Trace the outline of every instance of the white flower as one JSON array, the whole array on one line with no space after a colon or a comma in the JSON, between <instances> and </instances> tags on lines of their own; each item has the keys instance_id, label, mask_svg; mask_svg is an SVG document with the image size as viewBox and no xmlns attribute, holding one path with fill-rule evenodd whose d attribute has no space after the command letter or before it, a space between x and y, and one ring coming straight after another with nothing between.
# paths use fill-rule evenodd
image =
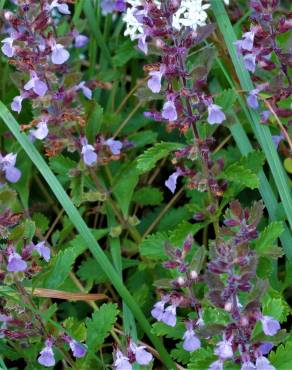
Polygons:
<instances>
[{"instance_id":1,"label":"white flower","mask_svg":"<svg viewBox=\"0 0 292 370\"><path fill-rule=\"evenodd\" d=\"M207 15L206 11L210 6L210 4L202 4L202 0L182 0L180 8L177 11L173 16L173 27L178 30L179 30L184 26L190 27L194 30L196 30L198 26L202 26L206 24L207 19L208 15Z\"/></svg>"}]
</instances>

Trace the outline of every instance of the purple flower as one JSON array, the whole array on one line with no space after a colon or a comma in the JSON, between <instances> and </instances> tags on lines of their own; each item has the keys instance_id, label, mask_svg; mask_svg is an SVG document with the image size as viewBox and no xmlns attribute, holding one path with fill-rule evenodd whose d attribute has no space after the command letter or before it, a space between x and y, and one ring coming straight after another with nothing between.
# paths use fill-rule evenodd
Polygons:
<instances>
[{"instance_id":1,"label":"purple flower","mask_svg":"<svg viewBox=\"0 0 292 370\"><path fill-rule=\"evenodd\" d=\"M244 362L241 367L241 370L256 370L256 366L250 361L246 361L248 362Z\"/></svg>"},{"instance_id":2,"label":"purple flower","mask_svg":"<svg viewBox=\"0 0 292 370\"><path fill-rule=\"evenodd\" d=\"M200 340L199 339L195 334L194 330L193 329L189 329L184 333L183 340L184 338L183 347L186 351L191 352L195 351L200 348L201 344Z\"/></svg>"},{"instance_id":3,"label":"purple flower","mask_svg":"<svg viewBox=\"0 0 292 370\"><path fill-rule=\"evenodd\" d=\"M54 43L51 47L52 51L51 57L52 61L53 64L60 65L64 63L68 60L70 56L69 52L65 49L63 45Z\"/></svg>"},{"instance_id":4,"label":"purple flower","mask_svg":"<svg viewBox=\"0 0 292 370\"><path fill-rule=\"evenodd\" d=\"M175 105L173 101L169 100L168 101L164 103L162 112L162 116L165 120L166 119L170 121L174 121L177 120L177 113Z\"/></svg>"},{"instance_id":5,"label":"purple flower","mask_svg":"<svg viewBox=\"0 0 292 370\"><path fill-rule=\"evenodd\" d=\"M282 131L280 134L281 135L272 135L272 140L276 148L278 148L278 147L280 143L285 137Z\"/></svg>"},{"instance_id":6,"label":"purple flower","mask_svg":"<svg viewBox=\"0 0 292 370\"><path fill-rule=\"evenodd\" d=\"M256 359L256 370L276 370L276 368L270 364L269 360L266 358L262 356L261 356Z\"/></svg>"},{"instance_id":7,"label":"purple flower","mask_svg":"<svg viewBox=\"0 0 292 370\"><path fill-rule=\"evenodd\" d=\"M150 353L145 350L146 347L144 346L137 346L135 343L131 342L130 344L130 348L135 355L136 362L140 365L147 365L152 361L153 357Z\"/></svg>"},{"instance_id":8,"label":"purple flower","mask_svg":"<svg viewBox=\"0 0 292 370\"><path fill-rule=\"evenodd\" d=\"M117 370L132 370L132 366L130 362L129 363L129 358L124 355L121 351L117 350L115 355L116 359L115 360L114 365L116 369Z\"/></svg>"},{"instance_id":9,"label":"purple flower","mask_svg":"<svg viewBox=\"0 0 292 370\"><path fill-rule=\"evenodd\" d=\"M77 358L81 358L85 356L87 352L87 351L86 347L77 341L73 339L70 339L69 344L70 347L73 353L73 356Z\"/></svg>"},{"instance_id":10,"label":"purple flower","mask_svg":"<svg viewBox=\"0 0 292 370\"><path fill-rule=\"evenodd\" d=\"M269 316L263 316L261 319L263 329L264 333L268 336L274 336L280 329L280 325L278 321Z\"/></svg>"},{"instance_id":11,"label":"purple flower","mask_svg":"<svg viewBox=\"0 0 292 370\"><path fill-rule=\"evenodd\" d=\"M17 154L12 153L8 153L4 158L0 153L0 168L5 174L6 180L12 183L15 183L20 179L21 175L21 171L15 167L16 160Z\"/></svg>"},{"instance_id":12,"label":"purple flower","mask_svg":"<svg viewBox=\"0 0 292 370\"><path fill-rule=\"evenodd\" d=\"M57 0L53 0L50 6L49 5L49 10L52 10L53 8L57 8L60 13L67 15L71 14L71 13L67 4L63 3L59 3L59 1Z\"/></svg>"},{"instance_id":13,"label":"purple flower","mask_svg":"<svg viewBox=\"0 0 292 370\"><path fill-rule=\"evenodd\" d=\"M249 106L250 107L256 110L259 106L258 99L258 89L254 89L250 91L249 94L247 98L247 102Z\"/></svg>"},{"instance_id":14,"label":"purple flower","mask_svg":"<svg viewBox=\"0 0 292 370\"><path fill-rule=\"evenodd\" d=\"M226 117L221 107L215 104L209 104L208 107L208 117L207 119L209 124L213 125L214 124L221 124L226 118Z\"/></svg>"},{"instance_id":15,"label":"purple flower","mask_svg":"<svg viewBox=\"0 0 292 370\"><path fill-rule=\"evenodd\" d=\"M174 193L176 189L177 181L178 177L182 175L182 172L178 170L171 175L169 177L165 182L165 186L173 193Z\"/></svg>"},{"instance_id":16,"label":"purple flower","mask_svg":"<svg viewBox=\"0 0 292 370\"><path fill-rule=\"evenodd\" d=\"M146 41L147 35L145 34L140 34L138 37L138 47L146 56L148 53L148 45Z\"/></svg>"},{"instance_id":17,"label":"purple flower","mask_svg":"<svg viewBox=\"0 0 292 370\"><path fill-rule=\"evenodd\" d=\"M217 343L214 353L219 357L222 359L227 359L232 357L233 356L233 352L232 347L230 341L224 340Z\"/></svg>"},{"instance_id":18,"label":"purple flower","mask_svg":"<svg viewBox=\"0 0 292 370\"><path fill-rule=\"evenodd\" d=\"M252 51L254 43L254 40L255 34L253 30L249 31L251 32L247 32L242 35L243 40L242 41L241 45L242 49L249 51Z\"/></svg>"},{"instance_id":19,"label":"purple flower","mask_svg":"<svg viewBox=\"0 0 292 370\"><path fill-rule=\"evenodd\" d=\"M14 252L10 253L12 254L9 254L7 267L7 271L12 272L18 272L25 271L27 267L27 264L18 253Z\"/></svg>"},{"instance_id":20,"label":"purple flower","mask_svg":"<svg viewBox=\"0 0 292 370\"><path fill-rule=\"evenodd\" d=\"M27 90L27 91L32 89L38 96L43 97L46 93L48 89L46 83L40 80L37 75L36 72L32 71L30 73L30 80L24 85L24 89Z\"/></svg>"},{"instance_id":21,"label":"purple flower","mask_svg":"<svg viewBox=\"0 0 292 370\"><path fill-rule=\"evenodd\" d=\"M40 353L40 355L37 360L39 364L40 364L46 367L51 367L55 365L55 361L54 354L52 348L52 344L48 339L45 343L45 346Z\"/></svg>"},{"instance_id":22,"label":"purple flower","mask_svg":"<svg viewBox=\"0 0 292 370\"><path fill-rule=\"evenodd\" d=\"M22 102L24 98L21 94L20 96L16 96L14 97L12 102L11 105L11 109L19 114L21 112L22 108Z\"/></svg>"},{"instance_id":23,"label":"purple flower","mask_svg":"<svg viewBox=\"0 0 292 370\"><path fill-rule=\"evenodd\" d=\"M115 10L119 12L123 12L126 8L126 4L124 0L116 0L115 3Z\"/></svg>"},{"instance_id":24,"label":"purple flower","mask_svg":"<svg viewBox=\"0 0 292 370\"><path fill-rule=\"evenodd\" d=\"M79 89L82 90L83 95L90 100L92 99L92 93L91 89L90 89L85 85L85 81L83 81L79 83L80 84L76 86L76 90L78 91Z\"/></svg>"},{"instance_id":25,"label":"purple flower","mask_svg":"<svg viewBox=\"0 0 292 370\"><path fill-rule=\"evenodd\" d=\"M42 140L47 137L47 136L49 132L47 125L47 123L44 119L43 121L41 121L37 124L36 129L34 129L30 130L30 133L36 138L40 140Z\"/></svg>"},{"instance_id":26,"label":"purple flower","mask_svg":"<svg viewBox=\"0 0 292 370\"><path fill-rule=\"evenodd\" d=\"M42 257L43 257L46 262L49 262L50 258L50 248L46 246L45 245L45 241L41 241L43 242L40 242L34 246L34 250L36 250L38 254Z\"/></svg>"},{"instance_id":27,"label":"purple flower","mask_svg":"<svg viewBox=\"0 0 292 370\"><path fill-rule=\"evenodd\" d=\"M12 37L8 37L0 41L3 43L3 47L2 45L1 49L3 53L3 54L10 58L14 56L15 50L15 46L14 48L13 43L15 39Z\"/></svg>"},{"instance_id":28,"label":"purple flower","mask_svg":"<svg viewBox=\"0 0 292 370\"><path fill-rule=\"evenodd\" d=\"M104 16L113 12L115 8L115 0L101 0L100 6L102 11L102 15L104 15Z\"/></svg>"},{"instance_id":29,"label":"purple flower","mask_svg":"<svg viewBox=\"0 0 292 370\"><path fill-rule=\"evenodd\" d=\"M256 55L252 54L246 54L243 58L245 67L247 70L253 73L255 72L256 68Z\"/></svg>"},{"instance_id":30,"label":"purple flower","mask_svg":"<svg viewBox=\"0 0 292 370\"><path fill-rule=\"evenodd\" d=\"M268 120L271 114L269 110L265 110L261 112L260 113L261 121L264 123L266 123Z\"/></svg>"},{"instance_id":31,"label":"purple flower","mask_svg":"<svg viewBox=\"0 0 292 370\"><path fill-rule=\"evenodd\" d=\"M74 39L74 44L76 48L81 48L87 45L87 44L89 40L87 36L81 34L77 34Z\"/></svg>"},{"instance_id":32,"label":"purple flower","mask_svg":"<svg viewBox=\"0 0 292 370\"><path fill-rule=\"evenodd\" d=\"M161 84L162 76L164 75L165 71L165 66L161 65L160 70L158 71L152 71L148 74L152 77L148 80L147 86L148 84L149 89L154 93L159 93L161 89Z\"/></svg>"},{"instance_id":33,"label":"purple flower","mask_svg":"<svg viewBox=\"0 0 292 370\"><path fill-rule=\"evenodd\" d=\"M81 152L83 156L83 160L86 165L90 166L94 164L97 160L97 155L94 150L94 147L88 143L86 139L83 139L82 142L82 150Z\"/></svg>"},{"instance_id":34,"label":"purple flower","mask_svg":"<svg viewBox=\"0 0 292 370\"><path fill-rule=\"evenodd\" d=\"M122 142L117 140L112 139L114 138L108 138L105 143L109 148L113 155L119 155L123 146Z\"/></svg>"},{"instance_id":35,"label":"purple flower","mask_svg":"<svg viewBox=\"0 0 292 370\"><path fill-rule=\"evenodd\" d=\"M170 326L173 327L176 325L176 305L172 304L165 309L163 315L162 313L161 321L165 323L165 324Z\"/></svg>"},{"instance_id":36,"label":"purple flower","mask_svg":"<svg viewBox=\"0 0 292 370\"><path fill-rule=\"evenodd\" d=\"M223 370L223 362L220 360L218 360L214 362L209 366L208 370Z\"/></svg>"},{"instance_id":37,"label":"purple flower","mask_svg":"<svg viewBox=\"0 0 292 370\"><path fill-rule=\"evenodd\" d=\"M269 353L273 347L274 346L273 343L267 342L265 342L260 345L259 350L262 355L265 355Z\"/></svg>"},{"instance_id":38,"label":"purple flower","mask_svg":"<svg viewBox=\"0 0 292 370\"><path fill-rule=\"evenodd\" d=\"M151 309L151 314L156 320L161 321L163 313L164 313L164 309L166 302L162 300L154 304L154 306L152 310Z\"/></svg>"}]
</instances>

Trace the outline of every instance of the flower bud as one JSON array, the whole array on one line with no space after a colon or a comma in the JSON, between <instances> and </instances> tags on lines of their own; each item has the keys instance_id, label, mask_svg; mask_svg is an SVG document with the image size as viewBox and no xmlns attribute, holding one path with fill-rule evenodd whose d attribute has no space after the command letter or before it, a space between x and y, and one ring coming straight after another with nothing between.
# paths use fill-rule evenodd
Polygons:
<instances>
[{"instance_id":1,"label":"flower bud","mask_svg":"<svg viewBox=\"0 0 292 370\"><path fill-rule=\"evenodd\" d=\"M109 234L111 237L115 238L119 237L122 231L122 227L120 226L114 226L116 227L111 227Z\"/></svg>"},{"instance_id":2,"label":"flower bud","mask_svg":"<svg viewBox=\"0 0 292 370\"><path fill-rule=\"evenodd\" d=\"M192 280L196 280L198 278L198 274L196 270L192 270L191 272L190 270L190 277Z\"/></svg>"}]
</instances>

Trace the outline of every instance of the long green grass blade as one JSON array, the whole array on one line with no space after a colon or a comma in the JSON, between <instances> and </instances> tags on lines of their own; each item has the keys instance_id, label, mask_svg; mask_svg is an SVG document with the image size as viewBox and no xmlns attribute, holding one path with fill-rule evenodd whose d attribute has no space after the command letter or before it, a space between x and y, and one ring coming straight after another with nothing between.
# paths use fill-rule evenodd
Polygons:
<instances>
[{"instance_id":1,"label":"long green grass blade","mask_svg":"<svg viewBox=\"0 0 292 370\"><path fill-rule=\"evenodd\" d=\"M291 191L288 185L287 177L274 145L269 128L265 126L260 125L260 118L259 113L251 109L249 111L251 119L250 121L252 129L257 140L260 144L265 154L279 193L290 226L292 229L292 202ZM222 0L211 0L212 9L220 30L223 36L242 88L243 90L248 91L252 90L254 87L249 74L244 67L243 58L238 55L234 43L236 40L236 36L224 6Z\"/></svg>"},{"instance_id":2,"label":"long green grass blade","mask_svg":"<svg viewBox=\"0 0 292 370\"><path fill-rule=\"evenodd\" d=\"M20 132L18 123L3 103L0 100L0 115L6 125L42 175L50 187L52 191L58 200L89 249L101 268L108 277L119 294L126 303L139 323L141 327L149 338L159 353L162 360L168 369L174 369L175 365L159 338L151 333L151 327L143 313L123 283L118 273L109 260L97 242L67 194L45 161L37 150L28 139L25 134Z\"/></svg>"},{"instance_id":3,"label":"long green grass blade","mask_svg":"<svg viewBox=\"0 0 292 370\"><path fill-rule=\"evenodd\" d=\"M98 21L97 20L96 13L92 4L91 0L87 0L84 2L83 9L85 14L91 31L95 38L100 49L101 49L103 57L106 59L109 65L112 65L112 61L110 53L106 44L103 38L103 36L100 30Z\"/></svg>"}]
</instances>

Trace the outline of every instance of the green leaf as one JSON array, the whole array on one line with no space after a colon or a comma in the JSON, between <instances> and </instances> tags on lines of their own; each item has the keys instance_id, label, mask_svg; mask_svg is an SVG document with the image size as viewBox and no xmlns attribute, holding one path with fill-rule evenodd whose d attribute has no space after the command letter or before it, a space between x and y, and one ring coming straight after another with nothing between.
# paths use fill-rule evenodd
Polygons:
<instances>
[{"instance_id":1,"label":"green leaf","mask_svg":"<svg viewBox=\"0 0 292 370\"><path fill-rule=\"evenodd\" d=\"M74 317L68 317L62 324L67 331L71 334L74 339L80 341L84 341L86 338L87 331L84 322L80 322Z\"/></svg>"},{"instance_id":2,"label":"green leaf","mask_svg":"<svg viewBox=\"0 0 292 370\"><path fill-rule=\"evenodd\" d=\"M132 166L123 172L118 181L113 187L112 191L114 195L117 200L121 210L122 210L124 216L128 215L129 208L132 198L134 190L138 182L139 178L139 173L135 167Z\"/></svg>"},{"instance_id":3,"label":"green leaf","mask_svg":"<svg viewBox=\"0 0 292 370\"><path fill-rule=\"evenodd\" d=\"M117 67L121 67L124 65L131 59L139 57L140 55L135 48L133 42L129 40L126 40L118 47L113 58L112 59L113 65Z\"/></svg>"},{"instance_id":4,"label":"green leaf","mask_svg":"<svg viewBox=\"0 0 292 370\"><path fill-rule=\"evenodd\" d=\"M244 167L250 170L254 173L257 174L262 168L264 164L265 160L265 156L263 152L257 151L251 151L251 152L241 158L238 163Z\"/></svg>"},{"instance_id":5,"label":"green leaf","mask_svg":"<svg viewBox=\"0 0 292 370\"><path fill-rule=\"evenodd\" d=\"M36 228L40 230L43 235L47 230L49 227L49 222L50 222L48 218L42 214L37 212L32 214L32 220L35 222Z\"/></svg>"},{"instance_id":6,"label":"green leaf","mask_svg":"<svg viewBox=\"0 0 292 370\"><path fill-rule=\"evenodd\" d=\"M234 94L234 90L232 89L228 89L222 91L215 100L215 103L222 107L222 110L225 112L229 111L232 107L237 99L236 94Z\"/></svg>"},{"instance_id":7,"label":"green leaf","mask_svg":"<svg viewBox=\"0 0 292 370\"><path fill-rule=\"evenodd\" d=\"M183 222L179 223L177 227L170 231L169 238L172 244L176 246L180 246L184 242L186 238L190 235L194 236L204 225L200 223L192 224L186 221L181 221Z\"/></svg>"},{"instance_id":8,"label":"green leaf","mask_svg":"<svg viewBox=\"0 0 292 370\"><path fill-rule=\"evenodd\" d=\"M100 347L104 342L109 333L117 319L117 316L119 312L117 305L112 303L107 303L109 304L104 304L98 309L94 312L91 319L86 319L87 335L87 340L88 350L91 352L97 352Z\"/></svg>"},{"instance_id":9,"label":"green leaf","mask_svg":"<svg viewBox=\"0 0 292 370\"><path fill-rule=\"evenodd\" d=\"M259 180L257 176L257 175L247 168L237 163L235 163L226 168L220 175L221 178L225 178L225 179L250 188L253 189L257 188L259 185Z\"/></svg>"},{"instance_id":10,"label":"green leaf","mask_svg":"<svg viewBox=\"0 0 292 370\"><path fill-rule=\"evenodd\" d=\"M282 254L281 249L280 249L272 244L277 240L284 230L283 223L279 221L274 221L269 224L261 233L259 237L255 242L255 247L259 255L274 256L281 256Z\"/></svg>"},{"instance_id":11,"label":"green leaf","mask_svg":"<svg viewBox=\"0 0 292 370\"><path fill-rule=\"evenodd\" d=\"M166 233L159 232L154 234L149 235L144 239L140 245L140 254L145 257L151 258L155 260L162 260L166 259L166 255L164 251L164 245L168 238Z\"/></svg>"},{"instance_id":12,"label":"green leaf","mask_svg":"<svg viewBox=\"0 0 292 370\"><path fill-rule=\"evenodd\" d=\"M291 357L292 349L292 342L287 342L284 346L283 344L278 347L276 351L271 352L270 356L269 354L269 359L273 366L278 370L291 370L292 366L292 355Z\"/></svg>"},{"instance_id":13,"label":"green leaf","mask_svg":"<svg viewBox=\"0 0 292 370\"><path fill-rule=\"evenodd\" d=\"M86 244L83 239L79 236L78 236L70 242L69 247L64 250L60 251L57 255L53 257L52 261L50 263L54 266L50 268L48 275L46 275L44 283L44 287L54 289L58 288L65 280L68 276L77 257L81 254L86 250ZM97 241L108 233L108 229L102 229L98 230L95 230L94 233ZM95 269L99 269L97 265Z\"/></svg>"},{"instance_id":14,"label":"green leaf","mask_svg":"<svg viewBox=\"0 0 292 370\"><path fill-rule=\"evenodd\" d=\"M175 327L171 327L162 322L157 322L153 324L153 328L152 330L153 334L157 335L158 336L162 336L171 339L177 339L181 340L185 331L185 325L182 323L177 323Z\"/></svg>"},{"instance_id":15,"label":"green leaf","mask_svg":"<svg viewBox=\"0 0 292 370\"><path fill-rule=\"evenodd\" d=\"M199 348L196 352L192 353L190 363L189 363L187 368L190 370L207 370L211 363L215 361L217 359L213 352L213 350L209 347L205 348Z\"/></svg>"},{"instance_id":16,"label":"green leaf","mask_svg":"<svg viewBox=\"0 0 292 370\"><path fill-rule=\"evenodd\" d=\"M86 136L90 143L94 142L97 134L99 133L102 124L103 114L103 109L98 103L94 101L93 106L92 108L91 106L91 113L87 122L85 132L86 132Z\"/></svg>"},{"instance_id":17,"label":"green leaf","mask_svg":"<svg viewBox=\"0 0 292 370\"><path fill-rule=\"evenodd\" d=\"M159 205L163 200L163 194L159 189L149 186L147 187L143 187L134 193L133 200L134 201L138 204L143 206L150 205L154 206L155 205Z\"/></svg>"},{"instance_id":18,"label":"green leaf","mask_svg":"<svg viewBox=\"0 0 292 370\"><path fill-rule=\"evenodd\" d=\"M143 173L151 170L159 160L168 156L171 151L176 150L182 147L182 144L176 143L161 142L156 144L152 147L148 149L142 154L138 157L137 162L137 167L140 172Z\"/></svg>"},{"instance_id":19,"label":"green leaf","mask_svg":"<svg viewBox=\"0 0 292 370\"><path fill-rule=\"evenodd\" d=\"M85 281L89 280L89 281L93 280L97 284L107 281L107 277L106 275L101 269L97 268L95 260L91 257L90 257L83 261L82 262L77 273L81 280Z\"/></svg>"},{"instance_id":20,"label":"green leaf","mask_svg":"<svg viewBox=\"0 0 292 370\"><path fill-rule=\"evenodd\" d=\"M190 353L186 351L182 348L182 344L176 345L177 348L176 348L171 351L171 355L173 359L185 365L189 362L190 358Z\"/></svg>"}]
</instances>

